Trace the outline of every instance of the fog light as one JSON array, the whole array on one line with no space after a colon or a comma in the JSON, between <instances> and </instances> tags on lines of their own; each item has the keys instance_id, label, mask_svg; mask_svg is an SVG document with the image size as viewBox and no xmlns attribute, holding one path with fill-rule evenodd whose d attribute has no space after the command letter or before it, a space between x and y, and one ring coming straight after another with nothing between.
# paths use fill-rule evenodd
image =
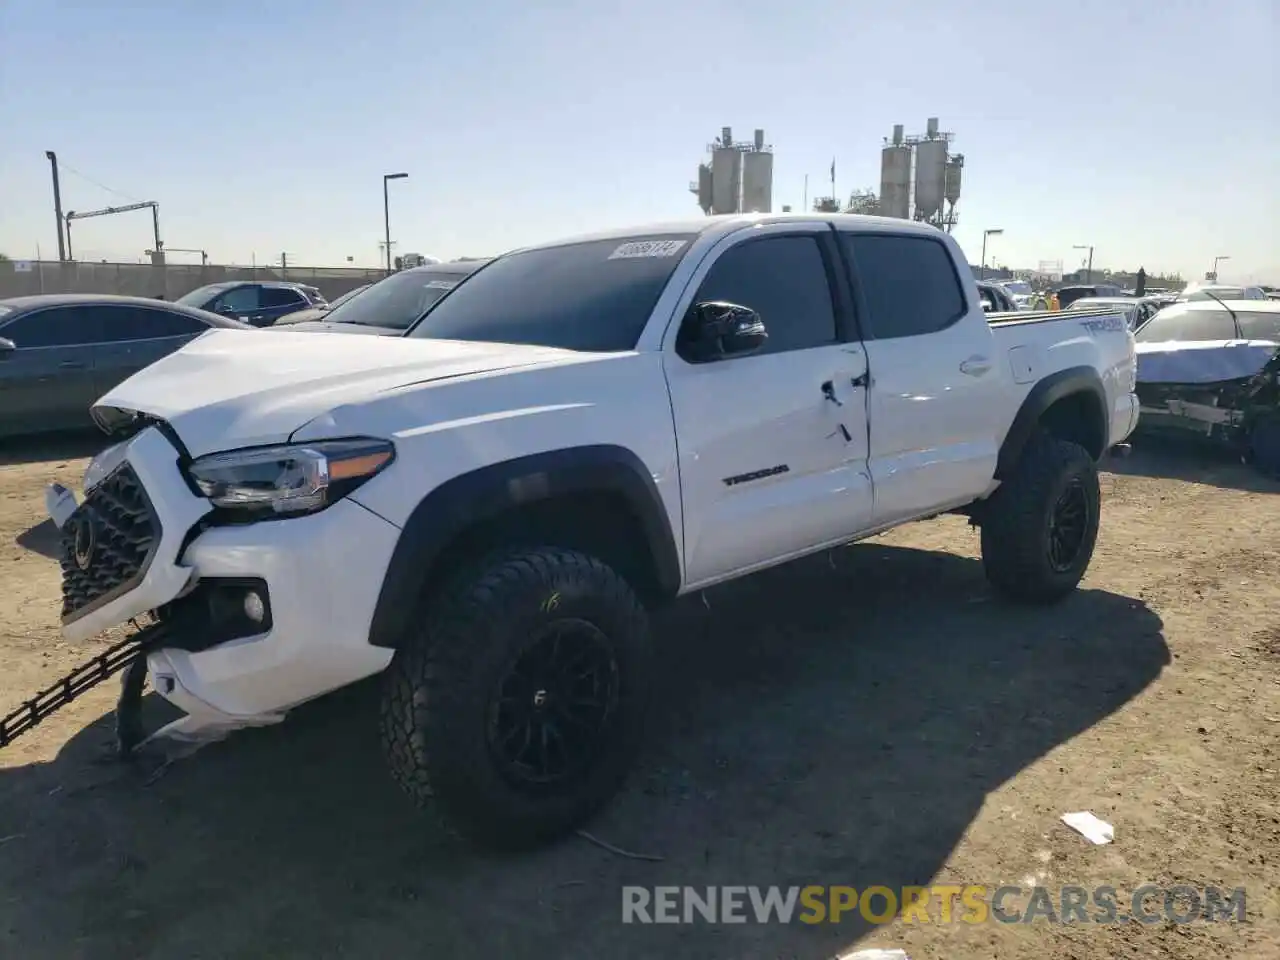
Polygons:
<instances>
[{"instance_id":1,"label":"fog light","mask_svg":"<svg viewBox=\"0 0 1280 960\"><path fill-rule=\"evenodd\" d=\"M243 603L244 614L254 623L261 623L265 616L265 606L261 597L256 591L250 590L245 593Z\"/></svg>"}]
</instances>

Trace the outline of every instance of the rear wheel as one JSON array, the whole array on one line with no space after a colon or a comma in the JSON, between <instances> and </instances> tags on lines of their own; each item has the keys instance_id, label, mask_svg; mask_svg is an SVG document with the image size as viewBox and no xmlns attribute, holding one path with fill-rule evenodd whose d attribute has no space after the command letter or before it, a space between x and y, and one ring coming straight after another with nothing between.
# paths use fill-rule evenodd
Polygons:
<instances>
[{"instance_id":1,"label":"rear wheel","mask_svg":"<svg viewBox=\"0 0 1280 960\"><path fill-rule=\"evenodd\" d=\"M982 521L981 540L984 567L991 584L1002 593L1021 602L1048 603L1062 598L1079 584L1091 560L1099 527L1100 495L1096 463L1082 446L1041 433L1031 441L1014 471L990 499Z\"/></svg>"},{"instance_id":2,"label":"rear wheel","mask_svg":"<svg viewBox=\"0 0 1280 960\"><path fill-rule=\"evenodd\" d=\"M641 742L650 684L650 650L646 614L629 586L612 569L584 553L556 548L538 548L497 555L442 595L426 623L398 654L388 673L382 712L383 743L395 777L418 803L433 805L447 827L481 843L508 847L532 844L568 831L604 805L621 786Z\"/></svg>"}]
</instances>

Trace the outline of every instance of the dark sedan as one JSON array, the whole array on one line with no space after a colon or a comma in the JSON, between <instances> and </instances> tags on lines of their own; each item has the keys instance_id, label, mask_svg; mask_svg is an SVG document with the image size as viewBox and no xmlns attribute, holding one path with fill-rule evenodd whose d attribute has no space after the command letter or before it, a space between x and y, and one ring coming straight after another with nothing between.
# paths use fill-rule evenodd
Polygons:
<instances>
[{"instance_id":1,"label":"dark sedan","mask_svg":"<svg viewBox=\"0 0 1280 960\"><path fill-rule=\"evenodd\" d=\"M244 323L180 304L137 297L63 294L0 299L0 437L90 425L88 409L95 400L135 372L175 350L211 328L254 329Z\"/></svg>"},{"instance_id":2,"label":"dark sedan","mask_svg":"<svg viewBox=\"0 0 1280 960\"><path fill-rule=\"evenodd\" d=\"M452 289L485 264L489 260L472 260L435 264L402 270L379 281L346 302L329 310L321 320L292 324L282 328L291 331L328 332L399 336Z\"/></svg>"},{"instance_id":3,"label":"dark sedan","mask_svg":"<svg viewBox=\"0 0 1280 960\"><path fill-rule=\"evenodd\" d=\"M200 287L178 298L177 303L241 320L258 327L270 326L281 317L299 310L327 305L326 299L315 286L283 281L228 281Z\"/></svg>"}]
</instances>

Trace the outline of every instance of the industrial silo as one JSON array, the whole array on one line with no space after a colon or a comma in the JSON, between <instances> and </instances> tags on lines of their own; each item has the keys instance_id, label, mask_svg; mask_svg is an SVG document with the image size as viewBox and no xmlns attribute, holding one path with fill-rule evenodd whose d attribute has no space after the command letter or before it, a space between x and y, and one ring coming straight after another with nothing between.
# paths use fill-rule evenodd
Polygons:
<instances>
[{"instance_id":1,"label":"industrial silo","mask_svg":"<svg viewBox=\"0 0 1280 960\"><path fill-rule=\"evenodd\" d=\"M742 152L732 147L720 147L714 149L712 153L712 214L727 214L739 212L742 176Z\"/></svg>"},{"instance_id":2,"label":"industrial silo","mask_svg":"<svg viewBox=\"0 0 1280 960\"><path fill-rule=\"evenodd\" d=\"M956 156L947 161L944 174L944 196L949 205L957 204L961 193L963 162L963 156Z\"/></svg>"},{"instance_id":3,"label":"industrial silo","mask_svg":"<svg viewBox=\"0 0 1280 960\"><path fill-rule=\"evenodd\" d=\"M917 219L932 219L940 212L943 203L947 160L947 142L942 139L920 141L916 146L915 193L915 211Z\"/></svg>"},{"instance_id":4,"label":"industrial silo","mask_svg":"<svg viewBox=\"0 0 1280 960\"><path fill-rule=\"evenodd\" d=\"M880 213L885 216L906 219L910 217L910 195L912 150L910 145L901 142L901 125L895 128L895 144L885 147L882 152L882 168L880 192Z\"/></svg>"},{"instance_id":5,"label":"industrial silo","mask_svg":"<svg viewBox=\"0 0 1280 960\"><path fill-rule=\"evenodd\" d=\"M773 153L764 151L746 152L743 159L743 199L742 208L743 212L771 212L771 197L773 162Z\"/></svg>"}]
</instances>

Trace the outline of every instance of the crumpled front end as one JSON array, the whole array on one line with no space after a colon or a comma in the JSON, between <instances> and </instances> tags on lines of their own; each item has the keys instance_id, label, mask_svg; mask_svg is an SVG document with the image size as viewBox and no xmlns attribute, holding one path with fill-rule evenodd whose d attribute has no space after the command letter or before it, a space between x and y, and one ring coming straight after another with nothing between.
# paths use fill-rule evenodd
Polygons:
<instances>
[{"instance_id":1,"label":"crumpled front end","mask_svg":"<svg viewBox=\"0 0 1280 960\"><path fill-rule=\"evenodd\" d=\"M386 566L399 534L398 528L348 499L339 500L315 514L254 522L225 522L187 479L185 451L154 424L113 449L83 499L62 523L63 633L70 640L84 640L149 614L163 625L145 656L154 689L187 714L166 731L196 739L220 735L228 729L276 722L291 707L385 669L392 652L368 644L369 627Z\"/></svg>"}]
</instances>

